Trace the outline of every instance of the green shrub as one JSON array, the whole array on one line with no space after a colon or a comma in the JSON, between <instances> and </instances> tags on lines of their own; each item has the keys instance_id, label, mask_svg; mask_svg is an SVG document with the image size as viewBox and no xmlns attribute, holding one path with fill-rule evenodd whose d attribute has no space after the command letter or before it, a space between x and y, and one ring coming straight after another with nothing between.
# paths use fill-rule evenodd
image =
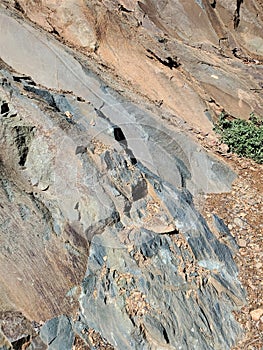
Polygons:
<instances>
[{"instance_id":1,"label":"green shrub","mask_svg":"<svg viewBox=\"0 0 263 350\"><path fill-rule=\"evenodd\" d=\"M229 120L225 113L221 113L218 123L215 126L214 130L221 135L221 141L228 145L231 152L234 152L240 156L247 157L252 159L258 163L263 164L263 119L257 116L253 113L250 114L249 120L245 120L239 119Z\"/></svg>"}]
</instances>

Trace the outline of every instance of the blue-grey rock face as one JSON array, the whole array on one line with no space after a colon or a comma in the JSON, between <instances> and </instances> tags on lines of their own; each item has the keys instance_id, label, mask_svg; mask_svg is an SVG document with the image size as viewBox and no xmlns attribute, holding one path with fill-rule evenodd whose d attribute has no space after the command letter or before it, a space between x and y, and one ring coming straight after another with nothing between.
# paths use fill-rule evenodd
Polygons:
<instances>
[{"instance_id":1,"label":"blue-grey rock face","mask_svg":"<svg viewBox=\"0 0 263 350\"><path fill-rule=\"evenodd\" d=\"M225 245L221 244L209 230L205 222L189 201L189 194L182 192L148 172L143 173L149 187L155 188L155 195L168 210L177 225L173 231L166 233L155 233L145 228L132 228L132 221L129 227L105 230L103 234L94 237L91 243L87 272L82 284L82 294L80 298L81 316L82 322L97 330L117 349L215 349L230 348L241 331L230 311L242 304L244 294L237 278L237 270L230 249ZM114 324L114 331L107 325Z\"/></svg>"},{"instance_id":2,"label":"blue-grey rock face","mask_svg":"<svg viewBox=\"0 0 263 350\"><path fill-rule=\"evenodd\" d=\"M28 342L29 350L71 350L80 340L89 349L180 349L215 350L230 349L242 332L232 313L244 303L244 292L238 278L238 271L233 258L236 245L225 225L218 217L214 217L214 223L217 231L228 238L223 245L210 230L204 219L194 206L192 197L201 193L228 191L235 176L233 171L206 152L181 130L168 125L153 113L127 100L104 84L100 79L85 68L65 48L28 25L23 25L3 11L0 21L17 30L30 50L34 42L47 65L45 73L35 57L25 71L34 78L13 72L5 63L1 61L0 100L0 170L0 237L1 241L0 272L0 296L3 315L19 310L32 323L32 331L17 327L14 337L9 334L0 335L1 350L15 348L15 341ZM15 64L13 46L8 43L5 54L6 64ZM52 91L61 87L70 92ZM23 57L28 57L23 46ZM55 58L56 73L52 64Z\"/></svg>"},{"instance_id":3,"label":"blue-grey rock face","mask_svg":"<svg viewBox=\"0 0 263 350\"><path fill-rule=\"evenodd\" d=\"M62 316L60 317L54 318L45 323L41 329L40 333L40 337L44 343L48 345L48 350L71 350L73 346L74 339L74 335L72 327L72 323L68 316Z\"/></svg>"}]
</instances>

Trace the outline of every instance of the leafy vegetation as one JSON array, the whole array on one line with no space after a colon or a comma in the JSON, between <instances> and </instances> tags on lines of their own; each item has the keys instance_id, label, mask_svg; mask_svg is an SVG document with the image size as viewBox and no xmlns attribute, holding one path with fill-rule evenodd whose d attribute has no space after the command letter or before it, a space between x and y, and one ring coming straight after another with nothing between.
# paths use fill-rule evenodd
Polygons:
<instances>
[{"instance_id":1,"label":"leafy vegetation","mask_svg":"<svg viewBox=\"0 0 263 350\"><path fill-rule=\"evenodd\" d=\"M236 119L230 120L225 113L221 113L219 120L214 129L218 133L221 135L221 141L228 145L231 152L234 152L240 156L247 157L252 159L258 163L263 164L263 118L258 117L253 113L250 114L249 120Z\"/></svg>"}]
</instances>

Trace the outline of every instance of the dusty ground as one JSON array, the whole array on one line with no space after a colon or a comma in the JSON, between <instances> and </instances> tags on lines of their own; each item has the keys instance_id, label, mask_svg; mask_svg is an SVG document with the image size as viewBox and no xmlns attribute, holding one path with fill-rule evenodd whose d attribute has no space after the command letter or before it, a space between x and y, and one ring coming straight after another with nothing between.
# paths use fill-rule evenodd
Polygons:
<instances>
[{"instance_id":1,"label":"dusty ground","mask_svg":"<svg viewBox=\"0 0 263 350\"><path fill-rule=\"evenodd\" d=\"M239 246L239 249L236 255L235 260L239 268L239 278L246 290L247 294L247 305L235 314L236 319L243 327L245 334L243 340L242 338L232 350L263 350L263 219L263 165L258 164L252 160L239 157L235 154L226 152L227 146L221 143L217 137L186 125L183 128L202 144L202 146L228 164L236 173L237 177L233 184L231 192L218 194L212 194L196 197L195 204L207 221L212 231L217 235L217 231L213 230L212 215L214 213L224 221ZM173 125L176 121L168 121Z\"/></svg>"},{"instance_id":2,"label":"dusty ground","mask_svg":"<svg viewBox=\"0 0 263 350\"><path fill-rule=\"evenodd\" d=\"M204 137L202 141L206 147L216 153L228 163L236 172L238 176L233 185L233 190L229 193L208 195L206 199L202 204L203 213L210 224L211 222L211 213L214 213L224 220L240 247L236 260L240 270L239 277L247 292L247 305L235 314L236 318L242 325L246 333L245 338L237 344L233 350L261 350L263 346L263 252L262 248L263 238L263 178L262 165L257 164L251 160L239 158L237 156L229 154L223 154L217 145L211 146L211 141L207 141Z\"/></svg>"}]
</instances>

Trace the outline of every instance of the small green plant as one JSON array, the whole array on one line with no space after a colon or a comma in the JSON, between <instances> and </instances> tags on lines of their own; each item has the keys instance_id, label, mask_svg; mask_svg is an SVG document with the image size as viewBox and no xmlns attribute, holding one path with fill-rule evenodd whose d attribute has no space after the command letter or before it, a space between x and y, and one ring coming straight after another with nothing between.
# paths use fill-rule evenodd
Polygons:
<instances>
[{"instance_id":1,"label":"small green plant","mask_svg":"<svg viewBox=\"0 0 263 350\"><path fill-rule=\"evenodd\" d=\"M230 120L225 113L221 113L219 117L218 123L215 125L214 130L221 135L221 141L228 145L231 152L234 152L240 156L247 157L252 159L258 163L263 164L263 118L258 117L253 113L250 114L249 120L236 119Z\"/></svg>"}]
</instances>

